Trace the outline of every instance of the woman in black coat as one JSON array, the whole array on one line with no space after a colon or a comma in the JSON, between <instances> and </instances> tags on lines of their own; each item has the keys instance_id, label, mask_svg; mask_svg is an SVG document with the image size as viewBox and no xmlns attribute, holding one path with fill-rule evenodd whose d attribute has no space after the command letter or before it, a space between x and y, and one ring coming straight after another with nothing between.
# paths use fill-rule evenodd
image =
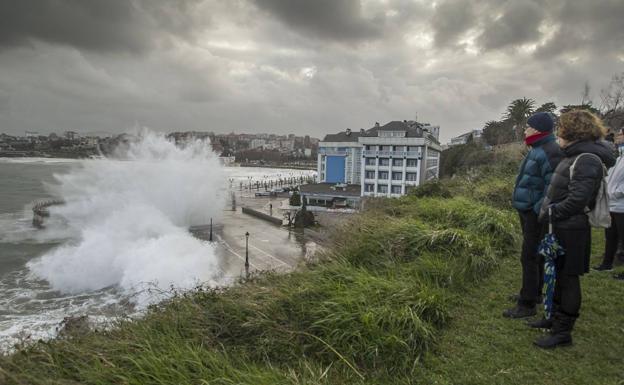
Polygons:
<instances>
[{"instance_id":1,"label":"woman in black coat","mask_svg":"<svg viewBox=\"0 0 624 385\"><path fill-rule=\"evenodd\" d=\"M543 320L529 324L534 327L550 327L550 334L535 341L536 346L546 348L568 345L572 343L571 331L578 316L581 304L580 276L589 271L589 262L591 246L591 230L586 213L586 208L593 208L603 175L603 165L608 168L614 165L616 158L612 147L602 140L607 132L600 119L587 110L572 110L561 115L557 135L565 157L556 168L541 209L541 219L548 222L548 209L551 209L554 232L565 250L565 255L556 260L556 281L554 299L555 310L552 320ZM570 178L570 168L576 159L572 178Z\"/></svg>"}]
</instances>

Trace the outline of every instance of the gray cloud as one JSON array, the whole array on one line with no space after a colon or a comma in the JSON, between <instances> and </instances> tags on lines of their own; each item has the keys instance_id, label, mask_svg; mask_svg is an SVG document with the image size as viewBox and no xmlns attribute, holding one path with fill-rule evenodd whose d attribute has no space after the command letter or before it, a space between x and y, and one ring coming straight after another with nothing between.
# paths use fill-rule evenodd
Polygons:
<instances>
[{"instance_id":1,"label":"gray cloud","mask_svg":"<svg viewBox=\"0 0 624 385\"><path fill-rule=\"evenodd\" d=\"M484 33L479 37L480 43L486 50L499 49L536 41L541 35L538 29L545 16L544 9L534 2L529 0L523 1L510 1L504 4L500 11L502 15L485 22Z\"/></svg>"},{"instance_id":2,"label":"gray cloud","mask_svg":"<svg viewBox=\"0 0 624 385\"><path fill-rule=\"evenodd\" d=\"M318 38L329 39L340 41L353 41L373 39L381 37L383 18L377 18L366 19L362 15L360 0L344 0L340 1L330 0L319 0L315 1L301 0L256 0L255 3L259 9L263 10L276 17L289 27Z\"/></svg>"},{"instance_id":3,"label":"gray cloud","mask_svg":"<svg viewBox=\"0 0 624 385\"><path fill-rule=\"evenodd\" d=\"M5 0L0 2L0 48L29 44L34 40L67 45L86 50L110 52L117 51L138 52L150 49L159 37L168 33L183 37L189 37L194 27L192 12L197 1L189 0L171 2L159 0L25 0L13 1Z\"/></svg>"},{"instance_id":4,"label":"gray cloud","mask_svg":"<svg viewBox=\"0 0 624 385\"><path fill-rule=\"evenodd\" d=\"M619 0L598 0L590 2L576 1L551 2L552 13L551 20L556 30L552 38L547 41L536 53L539 58L546 59L568 53L575 55L585 55L596 54L614 56L624 54L624 4Z\"/></svg>"},{"instance_id":5,"label":"gray cloud","mask_svg":"<svg viewBox=\"0 0 624 385\"><path fill-rule=\"evenodd\" d=\"M459 0L449 0L441 3L436 7L435 12L431 21L431 25L434 31L435 44L439 47L445 47L451 45L456 45L458 37L468 29L473 26L476 15L472 2Z\"/></svg>"},{"instance_id":6,"label":"gray cloud","mask_svg":"<svg viewBox=\"0 0 624 385\"><path fill-rule=\"evenodd\" d=\"M121 132L137 124L164 131L193 130L294 133L318 136L346 128L368 128L376 121L418 118L442 126L442 140L481 126L487 120L498 119L509 101L523 96L535 98L538 102L577 103L585 80L598 92L623 65L621 5L615 0L578 1L542 0L537 11L534 3L494 0L444 1L433 7L429 2L408 0L362 1L201 0L185 1L130 0L125 2L84 0L22 0L10 5L0 2L0 131L19 133L26 131L57 132L70 129L82 132ZM538 45L537 51L513 49L528 42ZM475 39L471 44L457 45L465 38ZM16 6L28 3L33 12ZM145 52L141 55L129 55L125 52Z\"/></svg>"}]
</instances>

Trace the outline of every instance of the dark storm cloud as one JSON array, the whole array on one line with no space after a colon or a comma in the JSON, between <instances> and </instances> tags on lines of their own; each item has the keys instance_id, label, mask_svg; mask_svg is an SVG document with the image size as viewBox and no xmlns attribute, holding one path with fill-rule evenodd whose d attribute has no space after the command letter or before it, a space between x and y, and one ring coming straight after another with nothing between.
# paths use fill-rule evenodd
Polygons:
<instances>
[{"instance_id":1,"label":"dark storm cloud","mask_svg":"<svg viewBox=\"0 0 624 385\"><path fill-rule=\"evenodd\" d=\"M572 1L552 2L552 20L557 29L553 36L538 50L537 55L544 59L554 57L567 52L578 54L624 55L624 3L620 0L598 0L590 2L578 1Z\"/></svg>"},{"instance_id":2,"label":"dark storm cloud","mask_svg":"<svg viewBox=\"0 0 624 385\"><path fill-rule=\"evenodd\" d=\"M362 16L361 3L357 0L318 0L314 1L304 0L254 0L256 6L274 16L289 27L317 38L328 39L340 41L355 41L379 38L382 34L382 24L383 20L379 17L367 19Z\"/></svg>"},{"instance_id":3,"label":"dark storm cloud","mask_svg":"<svg viewBox=\"0 0 624 385\"><path fill-rule=\"evenodd\" d=\"M115 51L142 51L151 47L156 37L163 32L183 36L188 36L194 20L188 14L194 1L179 1L171 2L156 0L138 1L116 0L3 0L0 3L0 49L28 44L34 39L50 43L67 45L86 50L110 52Z\"/></svg>"},{"instance_id":4,"label":"dark storm cloud","mask_svg":"<svg viewBox=\"0 0 624 385\"><path fill-rule=\"evenodd\" d=\"M450 0L442 3L437 6L431 22L431 25L434 31L434 42L439 47L443 47L455 44L459 36L472 26L476 18L475 12L471 2L459 0Z\"/></svg>"},{"instance_id":5,"label":"dark storm cloud","mask_svg":"<svg viewBox=\"0 0 624 385\"><path fill-rule=\"evenodd\" d=\"M511 46L515 46L536 41L540 36L539 27L546 14L545 10L533 1L511 1L504 4L500 12L503 14L494 19L485 22L485 28L483 34L479 37L479 42L482 47L488 50L505 48Z\"/></svg>"}]
</instances>

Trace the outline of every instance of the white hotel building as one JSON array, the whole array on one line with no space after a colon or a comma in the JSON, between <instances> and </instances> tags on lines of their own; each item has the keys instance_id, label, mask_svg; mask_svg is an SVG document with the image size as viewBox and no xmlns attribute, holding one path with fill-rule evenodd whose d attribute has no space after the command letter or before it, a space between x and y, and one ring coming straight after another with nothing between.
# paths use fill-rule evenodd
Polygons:
<instances>
[{"instance_id":1,"label":"white hotel building","mask_svg":"<svg viewBox=\"0 0 624 385\"><path fill-rule=\"evenodd\" d=\"M412 121L393 121L381 126L377 124L371 129L352 132L348 129L344 132L328 135L319 143L318 172L321 183L360 184L361 196L377 196L396 197L406 194L409 188L438 177L441 147L438 141L439 127Z\"/></svg>"}]
</instances>

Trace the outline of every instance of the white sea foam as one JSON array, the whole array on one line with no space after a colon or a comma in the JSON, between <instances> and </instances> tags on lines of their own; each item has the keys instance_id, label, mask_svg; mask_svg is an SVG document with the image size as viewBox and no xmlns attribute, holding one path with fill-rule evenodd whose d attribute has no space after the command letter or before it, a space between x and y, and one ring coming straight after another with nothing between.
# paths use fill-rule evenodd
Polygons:
<instances>
[{"instance_id":1,"label":"white sea foam","mask_svg":"<svg viewBox=\"0 0 624 385\"><path fill-rule=\"evenodd\" d=\"M129 293L148 283L164 290L172 286L183 289L191 288L199 282L215 281L219 274L216 255L212 246L191 236L187 230L190 225L207 223L211 217L218 221L224 202L224 172L207 142L193 142L183 148L177 147L162 136L148 131L143 131L138 142L129 145L113 159L90 160L82 162L80 167L74 167L69 173L55 176L58 183L50 187L52 195L65 201L66 205L50 207L51 217L63 219L69 241L28 264L35 275L48 281L53 289L66 293L79 293L114 286Z\"/></svg>"}]
</instances>

